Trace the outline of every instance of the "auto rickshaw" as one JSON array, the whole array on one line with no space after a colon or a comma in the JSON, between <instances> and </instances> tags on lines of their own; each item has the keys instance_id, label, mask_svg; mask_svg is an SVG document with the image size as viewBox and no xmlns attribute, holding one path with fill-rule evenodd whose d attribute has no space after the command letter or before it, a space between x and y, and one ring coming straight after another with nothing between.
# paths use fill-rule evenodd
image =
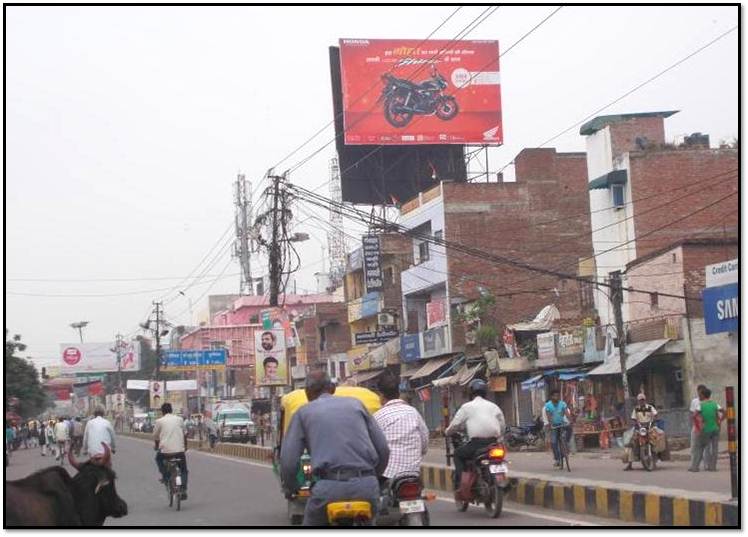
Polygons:
<instances>
[{"instance_id":1,"label":"auto rickshaw","mask_svg":"<svg viewBox=\"0 0 748 537\"><path fill-rule=\"evenodd\" d=\"M294 495L287 498L289 522L293 525L298 525L302 524L306 501L311 492L311 486L314 480L310 456L305 450L299 461L297 476L297 485L298 492ZM305 390L297 389L281 397L280 425L277 443L273 452L273 470L280 478L280 454L283 437L288 428L293 417L298 409L308 403ZM381 408L379 396L371 390L361 387L337 386L334 396L355 398L362 402L371 415Z\"/></svg>"}]
</instances>

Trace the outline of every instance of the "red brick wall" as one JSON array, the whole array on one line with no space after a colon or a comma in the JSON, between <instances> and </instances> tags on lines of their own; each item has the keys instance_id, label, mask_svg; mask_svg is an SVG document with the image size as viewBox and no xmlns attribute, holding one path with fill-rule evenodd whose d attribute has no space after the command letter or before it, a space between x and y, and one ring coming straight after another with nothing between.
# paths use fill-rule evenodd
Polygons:
<instances>
[{"instance_id":1,"label":"red brick wall","mask_svg":"<svg viewBox=\"0 0 748 537\"><path fill-rule=\"evenodd\" d=\"M332 354L343 353L347 352L351 346L351 339L347 317L347 305L343 303L316 304L314 312L297 323L297 329L302 349L302 354L306 355L307 364L312 365L325 360ZM320 339L319 328L321 324L325 324L326 349L323 353L319 351Z\"/></svg>"},{"instance_id":2,"label":"red brick wall","mask_svg":"<svg viewBox=\"0 0 748 537\"><path fill-rule=\"evenodd\" d=\"M659 144L665 143L664 119L660 117L642 117L628 120L610 125L612 152L614 158L625 152L634 151L638 149L635 142L637 137L646 138L650 143Z\"/></svg>"},{"instance_id":3,"label":"red brick wall","mask_svg":"<svg viewBox=\"0 0 748 537\"><path fill-rule=\"evenodd\" d=\"M559 154L553 149L526 149L515 158L517 183L444 184L446 231L446 239L482 249L497 255L576 275L578 258L592 255L587 186L586 158L584 154ZM581 318L577 283L535 273L507 265L484 261L469 255L449 250L450 297L471 300L478 296L477 286L487 287L497 298L494 316L499 326L535 316L544 305L556 303L564 318ZM518 293L513 296L501 296L509 293ZM554 287L560 293L557 299Z\"/></svg>"},{"instance_id":4,"label":"red brick wall","mask_svg":"<svg viewBox=\"0 0 748 537\"><path fill-rule=\"evenodd\" d=\"M738 185L737 172L737 150L727 149L700 149L690 150L647 151L632 153L630 179L634 204L634 225L637 238L637 258L663 248L681 239L697 236L714 236L723 232L723 224L728 234L734 234L738 223L738 195L733 196L692 216L687 216L692 212L732 192L737 192ZM666 205L664 203L677 198L683 198ZM676 219L680 222L663 227ZM686 196L691 191L693 195Z\"/></svg>"}]
</instances>

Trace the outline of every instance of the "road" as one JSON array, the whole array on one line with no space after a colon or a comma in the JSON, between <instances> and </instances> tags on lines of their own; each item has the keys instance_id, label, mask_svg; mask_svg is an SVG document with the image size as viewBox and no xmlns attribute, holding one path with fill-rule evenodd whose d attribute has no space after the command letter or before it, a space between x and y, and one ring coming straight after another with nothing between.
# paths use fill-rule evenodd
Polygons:
<instances>
[{"instance_id":1,"label":"road","mask_svg":"<svg viewBox=\"0 0 748 537\"><path fill-rule=\"evenodd\" d=\"M117 492L128 504L129 516L119 519L108 518L105 526L127 526L142 525L165 526L193 526L210 525L233 526L287 526L286 510L277 479L267 464L193 451L188 452L189 480L189 499L183 503L181 512L169 508L164 488L157 480L152 444L144 440L121 437L114 461L114 468L117 474ZM433 526L536 526L621 525L621 521L574 514L538 508L507 502L503 514L496 520L489 519L483 509L473 506L465 513L457 513L453 503L442 493L436 493L443 497L428 504ZM10 464L6 469L6 479L18 479L54 462L50 459L41 457L38 450L21 450L13 453ZM69 471L75 471L66 465Z\"/></svg>"}]
</instances>

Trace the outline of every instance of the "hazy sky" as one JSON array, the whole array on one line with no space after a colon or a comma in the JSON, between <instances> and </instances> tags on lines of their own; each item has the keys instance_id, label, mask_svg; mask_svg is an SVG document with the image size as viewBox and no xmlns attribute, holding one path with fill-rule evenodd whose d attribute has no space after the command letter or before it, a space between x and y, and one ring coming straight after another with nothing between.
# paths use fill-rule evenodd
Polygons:
<instances>
[{"instance_id":1,"label":"hazy sky","mask_svg":"<svg viewBox=\"0 0 748 537\"><path fill-rule=\"evenodd\" d=\"M236 292L239 283L237 263L230 260L227 229L233 218L232 183L239 169L257 184L267 170L333 118L327 48L342 37L423 39L456 9L454 7L7 7L6 12L6 327L29 343L29 356L56 358L59 343L78 340L69 323L87 319L87 341L110 341L116 332L132 333L148 313L152 299L164 297L169 320L189 322L189 299L168 290L191 272L214 244L218 244L216 261L186 294L200 310L201 295ZM500 60L505 146L491 150L490 169L502 168L523 148L537 146L738 24L736 7L565 7ZM682 111L665 122L668 138L698 131L711 134L712 144L738 135L738 36L736 31L608 109L603 114L677 109ZM497 39L503 51L555 8L503 6L466 37L470 39ZM298 275L299 287L315 289L313 273L322 269L324 230L309 221L298 228L317 237L300 246L305 269ZM292 181L313 188L327 181L332 144L292 175ZM486 8L467 5L432 37L450 40ZM279 168L285 170L332 139L331 126ZM585 149L577 127L550 145L566 152ZM53 295L115 295L121 296L48 296Z\"/></svg>"}]
</instances>

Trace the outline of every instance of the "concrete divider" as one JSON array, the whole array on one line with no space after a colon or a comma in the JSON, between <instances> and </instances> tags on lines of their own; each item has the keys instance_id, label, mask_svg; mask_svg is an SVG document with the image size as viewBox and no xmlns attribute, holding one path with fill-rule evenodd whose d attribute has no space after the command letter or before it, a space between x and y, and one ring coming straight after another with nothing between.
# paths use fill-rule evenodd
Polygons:
<instances>
[{"instance_id":1,"label":"concrete divider","mask_svg":"<svg viewBox=\"0 0 748 537\"><path fill-rule=\"evenodd\" d=\"M520 477L514 477L508 498L514 502L557 510L661 526L702 526L739 527L739 507L737 503L684 498L663 493L643 492L627 488L625 484L618 486L592 486ZM272 448L252 445L219 443L212 451L206 441L201 448L197 440L189 440L189 449L249 459L267 463L272 461ZM452 493L454 489L453 484L452 469L442 465L422 464L421 474L425 488ZM121 433L125 436L151 440L153 435L145 433Z\"/></svg>"}]
</instances>

